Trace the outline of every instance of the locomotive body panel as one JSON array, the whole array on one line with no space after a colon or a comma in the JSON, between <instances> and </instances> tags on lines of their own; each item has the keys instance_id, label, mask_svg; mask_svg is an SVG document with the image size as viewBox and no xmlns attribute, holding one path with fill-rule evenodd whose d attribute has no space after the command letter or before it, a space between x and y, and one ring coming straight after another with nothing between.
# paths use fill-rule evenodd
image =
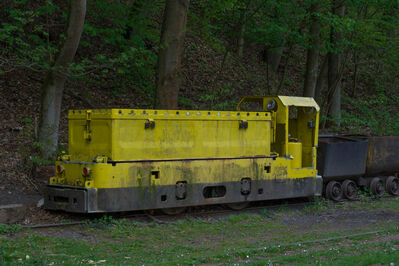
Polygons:
<instances>
[{"instance_id":1,"label":"locomotive body panel","mask_svg":"<svg viewBox=\"0 0 399 266\"><path fill-rule=\"evenodd\" d=\"M80 177L83 167L91 167L91 176L82 181L73 183L73 178L64 180L56 177L51 180L51 185L48 190L51 196L51 190L64 191L64 210L84 212L105 212L135 210L151 209L238 202L277 199L282 197L286 198L305 197L317 194L319 184L322 180L315 180L316 170L312 169L305 169L301 170L290 167L291 160L286 158L263 158L216 159L163 161L118 163L114 166L108 163L87 163L77 164L73 162L58 162L57 165L61 165L69 172L69 176ZM71 197L66 197L66 191L74 191ZM75 197L76 193L85 194L81 197ZM48 206L59 207L54 202ZM177 194L180 188L182 195Z\"/></svg>"},{"instance_id":2,"label":"locomotive body panel","mask_svg":"<svg viewBox=\"0 0 399 266\"><path fill-rule=\"evenodd\" d=\"M206 158L268 155L270 151L270 112L241 112L189 111L118 109L109 109L107 110L74 110L69 112L69 151L72 160L83 161L90 161L99 155L105 156L115 161L167 159Z\"/></svg>"}]
</instances>

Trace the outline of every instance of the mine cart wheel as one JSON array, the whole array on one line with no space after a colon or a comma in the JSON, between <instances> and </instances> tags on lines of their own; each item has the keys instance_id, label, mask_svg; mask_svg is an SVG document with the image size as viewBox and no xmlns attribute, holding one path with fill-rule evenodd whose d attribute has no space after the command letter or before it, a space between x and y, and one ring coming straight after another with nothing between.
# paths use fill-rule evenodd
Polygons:
<instances>
[{"instance_id":1,"label":"mine cart wheel","mask_svg":"<svg viewBox=\"0 0 399 266\"><path fill-rule=\"evenodd\" d=\"M386 191L390 194L396 196L398 196L399 194L399 179L397 177L393 176L389 176L386 181Z\"/></svg>"},{"instance_id":2,"label":"mine cart wheel","mask_svg":"<svg viewBox=\"0 0 399 266\"><path fill-rule=\"evenodd\" d=\"M340 183L335 181L331 181L327 184L326 191L326 198L334 201L340 201L342 198L343 193L342 188Z\"/></svg>"},{"instance_id":3,"label":"mine cart wheel","mask_svg":"<svg viewBox=\"0 0 399 266\"><path fill-rule=\"evenodd\" d=\"M248 202L241 202L239 203L232 203L226 204L227 207L232 210L241 210L249 206L250 203Z\"/></svg>"},{"instance_id":4,"label":"mine cart wheel","mask_svg":"<svg viewBox=\"0 0 399 266\"><path fill-rule=\"evenodd\" d=\"M351 180L345 180L342 184L343 196L349 200L355 200L357 196L357 187L355 182Z\"/></svg>"},{"instance_id":5,"label":"mine cart wheel","mask_svg":"<svg viewBox=\"0 0 399 266\"><path fill-rule=\"evenodd\" d=\"M185 207L176 207L172 208L167 208L161 209L161 212L167 215L177 215L182 213L186 211L188 209Z\"/></svg>"},{"instance_id":6,"label":"mine cart wheel","mask_svg":"<svg viewBox=\"0 0 399 266\"><path fill-rule=\"evenodd\" d=\"M379 197L383 195L384 193L384 187L383 183L381 179L376 177L377 178L373 178L370 183L370 190L372 193L373 194Z\"/></svg>"}]
</instances>

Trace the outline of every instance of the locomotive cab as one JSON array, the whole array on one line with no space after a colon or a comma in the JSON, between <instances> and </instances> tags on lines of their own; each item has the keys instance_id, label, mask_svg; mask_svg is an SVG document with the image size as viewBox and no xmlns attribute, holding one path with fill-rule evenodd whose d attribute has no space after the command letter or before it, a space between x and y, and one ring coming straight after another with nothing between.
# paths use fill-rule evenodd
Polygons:
<instances>
[{"instance_id":1,"label":"locomotive cab","mask_svg":"<svg viewBox=\"0 0 399 266\"><path fill-rule=\"evenodd\" d=\"M271 112L272 122L271 150L279 156L289 158L290 160L290 167L296 169L305 168L312 169L316 169L316 157L317 153L316 148L318 144L318 139L319 107L313 98L280 96L271 97L247 96L242 98L237 106L237 110L242 110L246 106L256 104L258 108L261 107L263 111Z\"/></svg>"}]
</instances>

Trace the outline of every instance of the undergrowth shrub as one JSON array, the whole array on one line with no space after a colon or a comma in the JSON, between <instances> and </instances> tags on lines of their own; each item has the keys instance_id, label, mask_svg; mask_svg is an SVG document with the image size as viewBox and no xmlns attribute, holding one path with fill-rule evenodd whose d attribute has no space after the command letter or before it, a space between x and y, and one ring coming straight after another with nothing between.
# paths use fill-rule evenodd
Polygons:
<instances>
[{"instance_id":1,"label":"undergrowth shrub","mask_svg":"<svg viewBox=\"0 0 399 266\"><path fill-rule=\"evenodd\" d=\"M362 98L355 99L347 97L343 97L344 103L350 107L346 110L342 110L342 127L349 129L350 133L358 133L363 134L367 132L371 135L399 135L399 96L394 94L388 95L384 92L380 92L374 96L365 96Z\"/></svg>"}]
</instances>

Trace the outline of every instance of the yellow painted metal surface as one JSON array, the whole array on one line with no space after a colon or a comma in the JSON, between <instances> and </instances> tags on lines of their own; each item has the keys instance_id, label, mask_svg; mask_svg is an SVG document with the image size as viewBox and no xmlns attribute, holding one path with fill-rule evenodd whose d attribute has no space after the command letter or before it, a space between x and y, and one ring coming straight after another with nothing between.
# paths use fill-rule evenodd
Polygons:
<instances>
[{"instance_id":1,"label":"yellow painted metal surface","mask_svg":"<svg viewBox=\"0 0 399 266\"><path fill-rule=\"evenodd\" d=\"M320 108L314 100L313 98L304 97L282 96L270 97L248 96L241 99L237 107L238 110L242 109L243 103L250 102L261 103L264 111L269 111L272 113L271 132L271 150L276 152L281 156L290 156L288 145L289 142L298 142L302 143L302 168L309 167L316 168L316 148L318 144L319 112ZM268 105L272 101L276 102L275 108L269 108Z\"/></svg>"},{"instance_id":2,"label":"yellow painted metal surface","mask_svg":"<svg viewBox=\"0 0 399 266\"><path fill-rule=\"evenodd\" d=\"M278 96L278 98L282 103L283 105L287 106L306 107L311 107L315 108L317 112L321 109L319 107L318 105L314 99L310 97L305 97L285 96Z\"/></svg>"},{"instance_id":3,"label":"yellow painted metal surface","mask_svg":"<svg viewBox=\"0 0 399 266\"><path fill-rule=\"evenodd\" d=\"M302 168L302 143L298 142L289 142L288 145L288 151L291 156L292 156L291 161L291 168Z\"/></svg>"},{"instance_id":4,"label":"yellow painted metal surface","mask_svg":"<svg viewBox=\"0 0 399 266\"><path fill-rule=\"evenodd\" d=\"M317 113L320 109L318 105L314 99L310 97L306 97L286 96L271 96L267 97L261 96L246 96L241 98L237 106L237 109L240 110L244 102L255 102L262 103L264 108L262 109L267 110L266 106L269 100L272 99L278 99L284 107L285 106L309 107L313 107L316 109Z\"/></svg>"},{"instance_id":5,"label":"yellow painted metal surface","mask_svg":"<svg viewBox=\"0 0 399 266\"><path fill-rule=\"evenodd\" d=\"M267 112L242 112L172 111L112 109L108 110L82 110L69 112L69 152L73 160L82 161L90 161L97 156L106 156L112 160L121 161L129 160L209 158L269 155L270 151L270 125L271 115ZM240 124L248 125L240 128Z\"/></svg>"},{"instance_id":6,"label":"yellow painted metal surface","mask_svg":"<svg viewBox=\"0 0 399 266\"><path fill-rule=\"evenodd\" d=\"M52 184L56 184L81 187L108 188L138 187L142 186L167 185L173 185L180 181L186 181L191 184L206 183L216 183L237 181L238 182L243 178L250 178L253 180L278 180L311 177L316 175L316 170L308 168L302 169L291 167L292 160L288 158L258 158L256 159L207 160L181 161L173 161L144 163L140 162L115 164L115 166L105 163L82 164L57 162L57 165L63 165L65 169L64 174L59 174L50 180ZM83 177L82 172L84 167L90 167L92 173L87 177Z\"/></svg>"},{"instance_id":7,"label":"yellow painted metal surface","mask_svg":"<svg viewBox=\"0 0 399 266\"><path fill-rule=\"evenodd\" d=\"M183 180L193 184L203 183L238 182L243 178L250 178L254 180L277 180L316 177L316 151L318 132L319 109L315 102L297 97L255 97L246 99L260 101L264 109L257 112L235 111L187 111L119 109L95 110L75 110L69 112L69 154L61 156L55 165L62 165L65 169L50 180L50 184L97 188L113 188L173 185ZM271 100L276 101L276 107L271 110L266 109ZM84 167L90 167L90 174L86 176L82 173Z\"/></svg>"}]
</instances>

